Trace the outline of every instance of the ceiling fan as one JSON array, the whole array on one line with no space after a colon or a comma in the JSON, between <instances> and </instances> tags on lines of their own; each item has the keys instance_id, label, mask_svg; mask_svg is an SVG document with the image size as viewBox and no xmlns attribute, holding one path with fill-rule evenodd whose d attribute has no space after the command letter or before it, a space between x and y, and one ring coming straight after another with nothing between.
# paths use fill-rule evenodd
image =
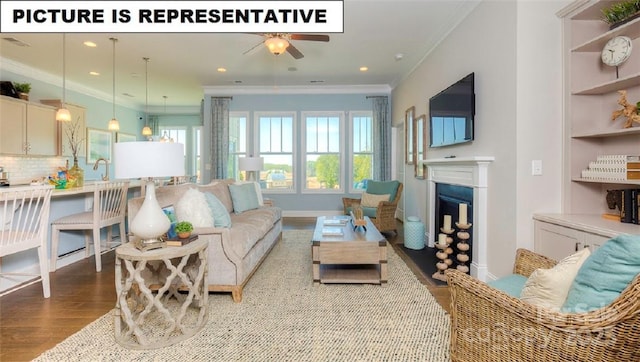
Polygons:
<instances>
[{"instance_id":1,"label":"ceiling fan","mask_svg":"<svg viewBox=\"0 0 640 362\"><path fill-rule=\"evenodd\" d=\"M261 44L264 44L272 54L277 55L282 54L285 50L296 59L300 59L305 56L290 42L293 40L315 41L328 42L329 40L329 36L320 34L300 34L292 33L294 34L284 33L251 33L254 34L259 35L264 37L264 41L251 48L242 54L246 54Z\"/></svg>"}]
</instances>

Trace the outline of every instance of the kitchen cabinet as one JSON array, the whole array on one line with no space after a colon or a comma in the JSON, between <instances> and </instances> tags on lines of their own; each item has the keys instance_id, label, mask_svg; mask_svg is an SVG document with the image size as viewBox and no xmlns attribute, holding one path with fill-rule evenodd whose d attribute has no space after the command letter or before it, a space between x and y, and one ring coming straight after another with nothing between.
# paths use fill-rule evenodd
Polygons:
<instances>
[{"instance_id":1,"label":"kitchen cabinet","mask_svg":"<svg viewBox=\"0 0 640 362\"><path fill-rule=\"evenodd\" d=\"M68 127L76 121L79 125L78 129L79 131L79 135L82 139L86 138L86 109L83 107L75 104L65 103L66 108L68 109L71 115L71 122L59 122L57 133L59 142L57 146L57 151L59 155L70 157L72 156L71 150L69 144L69 138L67 132ZM61 106L62 101L58 99L49 99L45 100L41 100L41 103L55 107L57 109ZM83 142L78 152L78 156L84 156L86 153L86 142Z\"/></svg>"},{"instance_id":2,"label":"kitchen cabinet","mask_svg":"<svg viewBox=\"0 0 640 362\"><path fill-rule=\"evenodd\" d=\"M0 99L0 153L5 154L51 156L57 155L57 127L55 119L55 115L56 109L50 106L25 101L3 96Z\"/></svg>"}]
</instances>

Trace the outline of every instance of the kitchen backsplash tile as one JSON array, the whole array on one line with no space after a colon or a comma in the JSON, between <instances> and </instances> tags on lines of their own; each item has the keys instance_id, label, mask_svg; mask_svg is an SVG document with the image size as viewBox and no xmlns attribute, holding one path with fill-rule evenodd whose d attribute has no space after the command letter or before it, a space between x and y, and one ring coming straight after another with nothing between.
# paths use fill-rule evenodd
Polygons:
<instances>
[{"instance_id":1,"label":"kitchen backsplash tile","mask_svg":"<svg viewBox=\"0 0 640 362\"><path fill-rule=\"evenodd\" d=\"M67 158L63 157L42 157L4 156L0 155L0 166L2 166L6 172L9 172L9 180L11 185L28 184L33 180L37 179L39 180L52 174L56 173L59 167L64 167L66 163Z\"/></svg>"}]
</instances>

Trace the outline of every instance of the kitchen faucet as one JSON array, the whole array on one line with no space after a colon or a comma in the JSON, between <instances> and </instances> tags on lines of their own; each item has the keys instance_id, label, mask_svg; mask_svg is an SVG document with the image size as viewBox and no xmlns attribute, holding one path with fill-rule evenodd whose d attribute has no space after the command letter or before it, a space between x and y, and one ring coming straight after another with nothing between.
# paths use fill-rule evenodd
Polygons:
<instances>
[{"instance_id":1,"label":"kitchen faucet","mask_svg":"<svg viewBox=\"0 0 640 362\"><path fill-rule=\"evenodd\" d=\"M103 181L108 181L109 179L109 168L108 161L105 159L101 157L102 158L97 159L93 167L94 172L96 169L97 171L100 161L104 161L106 170L106 175L101 175Z\"/></svg>"}]
</instances>

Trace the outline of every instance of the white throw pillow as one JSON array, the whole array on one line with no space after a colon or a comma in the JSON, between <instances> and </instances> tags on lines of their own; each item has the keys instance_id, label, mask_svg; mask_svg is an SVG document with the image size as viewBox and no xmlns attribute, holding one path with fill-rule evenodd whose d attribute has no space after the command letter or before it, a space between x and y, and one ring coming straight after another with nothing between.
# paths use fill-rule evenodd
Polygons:
<instances>
[{"instance_id":1,"label":"white throw pillow","mask_svg":"<svg viewBox=\"0 0 640 362\"><path fill-rule=\"evenodd\" d=\"M390 194L385 194L381 195L371 194L365 192L362 194L361 201L361 206L366 207L377 207L380 201L389 201Z\"/></svg>"},{"instance_id":2,"label":"white throw pillow","mask_svg":"<svg viewBox=\"0 0 640 362\"><path fill-rule=\"evenodd\" d=\"M585 248L563 259L554 267L550 269L538 269L533 272L527 280L521 292L520 299L526 302L542 307L548 308L557 311L562 307L567 297L570 288L580 268L584 262L589 256L590 252L588 248Z\"/></svg>"},{"instance_id":3,"label":"white throw pillow","mask_svg":"<svg viewBox=\"0 0 640 362\"><path fill-rule=\"evenodd\" d=\"M214 220L212 212L209 207L205 194L195 188L191 188L184 193L184 195L174 204L177 221L188 221L192 223L194 227L214 227Z\"/></svg>"}]
</instances>

